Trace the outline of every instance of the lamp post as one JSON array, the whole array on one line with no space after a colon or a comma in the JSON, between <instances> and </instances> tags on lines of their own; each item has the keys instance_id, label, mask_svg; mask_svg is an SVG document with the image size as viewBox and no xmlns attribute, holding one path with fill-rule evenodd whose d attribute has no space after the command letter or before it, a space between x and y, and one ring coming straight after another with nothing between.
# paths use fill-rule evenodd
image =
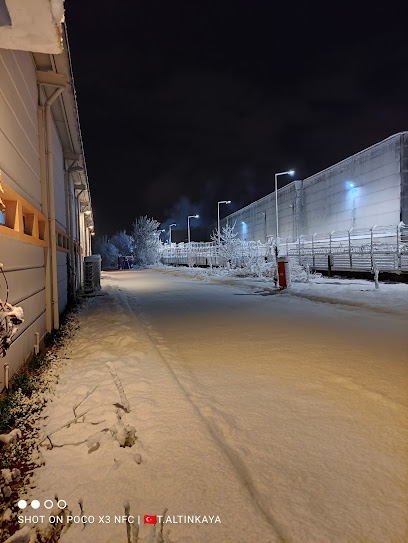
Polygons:
<instances>
[{"instance_id":1,"label":"lamp post","mask_svg":"<svg viewBox=\"0 0 408 543\"><path fill-rule=\"evenodd\" d=\"M262 214L264 217L264 238L265 244L267 241L267 217L266 212L262 212Z\"/></svg>"},{"instance_id":2,"label":"lamp post","mask_svg":"<svg viewBox=\"0 0 408 543\"><path fill-rule=\"evenodd\" d=\"M188 221L187 219L188 227L188 243L190 249L191 238L190 233L190 218L199 218L199 217L198 213L197 215L188 216Z\"/></svg>"},{"instance_id":3,"label":"lamp post","mask_svg":"<svg viewBox=\"0 0 408 543\"><path fill-rule=\"evenodd\" d=\"M157 229L158 235L158 239L159 245L161 241L160 238L161 233L165 232L165 229L159 229L158 231Z\"/></svg>"},{"instance_id":4,"label":"lamp post","mask_svg":"<svg viewBox=\"0 0 408 543\"><path fill-rule=\"evenodd\" d=\"M218 237L218 245L220 245L221 238L220 225L220 204L229 204L232 202L230 201L219 201L217 206L218 210L218 220L217 224L218 230L217 229Z\"/></svg>"},{"instance_id":5,"label":"lamp post","mask_svg":"<svg viewBox=\"0 0 408 543\"><path fill-rule=\"evenodd\" d=\"M277 246L279 235L278 211L278 176L285 175L287 174L293 176L295 172L293 171L295 170L291 170L287 171L281 172L275 174L275 200L276 212L275 210L276 216L276 246Z\"/></svg>"},{"instance_id":6,"label":"lamp post","mask_svg":"<svg viewBox=\"0 0 408 543\"><path fill-rule=\"evenodd\" d=\"M169 236L170 246L172 242L172 228L173 226L177 226L177 224L175 223L169 225Z\"/></svg>"}]
</instances>

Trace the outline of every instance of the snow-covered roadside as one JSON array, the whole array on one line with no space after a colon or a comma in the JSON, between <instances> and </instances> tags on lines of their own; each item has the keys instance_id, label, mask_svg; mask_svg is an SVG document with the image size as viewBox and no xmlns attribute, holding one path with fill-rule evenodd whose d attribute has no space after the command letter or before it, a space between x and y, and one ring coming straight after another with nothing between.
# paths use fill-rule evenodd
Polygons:
<instances>
[{"instance_id":1,"label":"snow-covered roadside","mask_svg":"<svg viewBox=\"0 0 408 543\"><path fill-rule=\"evenodd\" d=\"M0 454L0 486L5 499L0 505L0 537L3 542L16 528L18 510L16 497L30 488L33 470L42 463L42 454L36 447L38 440L38 429L44 405L52 398L54 389L57 383L61 369L67 362L65 351L73 337L78 327L76 313L72 312L47 351L38 358L32 360L28 366L23 368L24 374L18 374L12 384L13 388L5 399L7 403L2 414L7 415L2 423L16 428L0 436L2 447ZM26 388L14 389L20 384ZM22 382L18 377L23 377Z\"/></svg>"},{"instance_id":2,"label":"snow-covered roadside","mask_svg":"<svg viewBox=\"0 0 408 543\"><path fill-rule=\"evenodd\" d=\"M104 273L104 296L89 300L80 315L81 325L67 353L70 362L64 367L53 400L43 412L41 452L46 464L35 470L32 487L22 496L29 504L20 514L48 517L44 500L65 500L70 514L86 522L72 520L61 536L61 542L129 542L260 543L279 541L329 543L363 540L384 543L390 533L394 541L402 542L405 470L404 449L405 363L403 358L402 319L392 317L383 331L383 315L362 311L355 312L315 303L282 293L271 298L246 295L274 291L251 278L247 287L231 288L145 270ZM144 522L144 515L160 515L168 508L164 532ZM139 536L122 518L127 513L141 520ZM377 352L366 342L372 326L381 344ZM41 507L33 511L30 500L39 500ZM32 518L25 523L41 527L45 525Z\"/></svg>"},{"instance_id":3,"label":"snow-covered roadside","mask_svg":"<svg viewBox=\"0 0 408 543\"><path fill-rule=\"evenodd\" d=\"M90 300L81 312L81 326L69 351L70 363L62 372L55 396L43 411L41 449L45 464L35 471L31 489L19 497L29 502L39 499L40 507L34 511L30 505L20 513L28 517L25 525L45 528L40 515L47 519L50 512L45 507L46 500L64 500L73 517L86 517L84 522L71 521L61 536L63 543L76 542L119 543L129 541L127 534L131 527L121 520L126 511L141 522L137 542L230 542L240 540L251 525L251 538L262 543L281 540L261 509L254 506L214 441L172 372L120 293L108 280L104 283L107 295ZM154 525L144 524L144 515L160 515L168 508L163 534ZM119 437L135 428L137 439L120 443ZM129 406L120 392L121 384ZM249 515L242 519L243 509ZM227 487L229 500L224 500Z\"/></svg>"},{"instance_id":4,"label":"snow-covered roadside","mask_svg":"<svg viewBox=\"0 0 408 543\"><path fill-rule=\"evenodd\" d=\"M377 290L373 281L361 279L352 279L337 277L327 277L311 274L309 281L298 281L292 280L290 287L283 292L276 288L272 279L263 277L250 277L242 275L236 270L231 271L203 268L195 268L164 266L157 269L163 272L178 276L184 276L212 282L219 284L232 285L252 290L260 295L276 294L288 296L294 295L306 298L312 301L332 303L355 307L360 307L386 313L392 313L403 316L408 316L408 284L402 283L380 282L380 286Z\"/></svg>"}]
</instances>

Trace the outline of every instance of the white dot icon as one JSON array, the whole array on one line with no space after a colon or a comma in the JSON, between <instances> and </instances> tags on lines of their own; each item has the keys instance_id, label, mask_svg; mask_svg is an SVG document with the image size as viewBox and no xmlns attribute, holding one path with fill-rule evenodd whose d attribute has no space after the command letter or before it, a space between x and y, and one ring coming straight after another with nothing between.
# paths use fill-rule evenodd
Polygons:
<instances>
[{"instance_id":1,"label":"white dot icon","mask_svg":"<svg viewBox=\"0 0 408 543\"><path fill-rule=\"evenodd\" d=\"M31 507L34 509L38 509L40 506L41 505L39 500L34 499L31 503Z\"/></svg>"},{"instance_id":2,"label":"white dot icon","mask_svg":"<svg viewBox=\"0 0 408 543\"><path fill-rule=\"evenodd\" d=\"M27 502L24 500L19 500L17 506L21 509L25 509L27 506Z\"/></svg>"}]
</instances>

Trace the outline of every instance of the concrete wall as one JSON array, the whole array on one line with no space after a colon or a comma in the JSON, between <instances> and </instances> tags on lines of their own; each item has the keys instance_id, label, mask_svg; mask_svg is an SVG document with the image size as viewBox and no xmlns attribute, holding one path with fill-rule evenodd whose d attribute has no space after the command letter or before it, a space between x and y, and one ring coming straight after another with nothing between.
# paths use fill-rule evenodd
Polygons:
<instances>
[{"instance_id":1,"label":"concrete wall","mask_svg":"<svg viewBox=\"0 0 408 543\"><path fill-rule=\"evenodd\" d=\"M279 237L283 239L290 238L296 239L300 235L310 235L354 228L364 228L376 225L396 225L402 220L408 224L408 131L395 135L302 181L295 181L278 190ZM221 224L236 222L236 229L242 239L265 241L265 237L276 236L275 193L272 193L221 220Z\"/></svg>"},{"instance_id":2,"label":"concrete wall","mask_svg":"<svg viewBox=\"0 0 408 543\"><path fill-rule=\"evenodd\" d=\"M304 180L303 185L303 206L304 234L310 234L338 230L347 230L351 228L363 228L375 225L395 225L400 222L401 208L401 181L402 135L397 134L327 169Z\"/></svg>"},{"instance_id":3,"label":"concrete wall","mask_svg":"<svg viewBox=\"0 0 408 543\"><path fill-rule=\"evenodd\" d=\"M404 224L408 225L408 132L401 133L401 219L404 223Z\"/></svg>"},{"instance_id":4,"label":"concrete wall","mask_svg":"<svg viewBox=\"0 0 408 543\"><path fill-rule=\"evenodd\" d=\"M264 243L269 236L275 237L276 230L275 197L275 193L271 193L263 198L228 216L228 224L236 223L236 230L240 239L253 240L259 240ZM280 237L295 236L296 232L295 204L296 196L296 190L295 181L278 191L278 207L279 229ZM221 219L221 225L226 226L227 218Z\"/></svg>"}]
</instances>

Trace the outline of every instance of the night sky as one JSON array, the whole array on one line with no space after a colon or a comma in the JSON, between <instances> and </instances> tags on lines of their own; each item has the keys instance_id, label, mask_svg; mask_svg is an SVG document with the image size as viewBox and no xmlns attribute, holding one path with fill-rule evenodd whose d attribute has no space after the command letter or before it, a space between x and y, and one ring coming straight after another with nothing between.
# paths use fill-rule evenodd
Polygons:
<instances>
[{"instance_id":1,"label":"night sky","mask_svg":"<svg viewBox=\"0 0 408 543\"><path fill-rule=\"evenodd\" d=\"M274 173L293 168L297 179L305 178L358 151L408 127L408 51L407 12L404 2L391 2L376 10L375 3L287 2L285 8L272 1L148 0L142 1L66 0L66 16L81 125L97 234L111 234L120 229L130 229L135 217L146 214L167 226L168 222L185 223L187 214L200 213L200 227L216 222L217 200L231 199L233 204L221 208L225 215L273 191Z\"/></svg>"}]
</instances>

